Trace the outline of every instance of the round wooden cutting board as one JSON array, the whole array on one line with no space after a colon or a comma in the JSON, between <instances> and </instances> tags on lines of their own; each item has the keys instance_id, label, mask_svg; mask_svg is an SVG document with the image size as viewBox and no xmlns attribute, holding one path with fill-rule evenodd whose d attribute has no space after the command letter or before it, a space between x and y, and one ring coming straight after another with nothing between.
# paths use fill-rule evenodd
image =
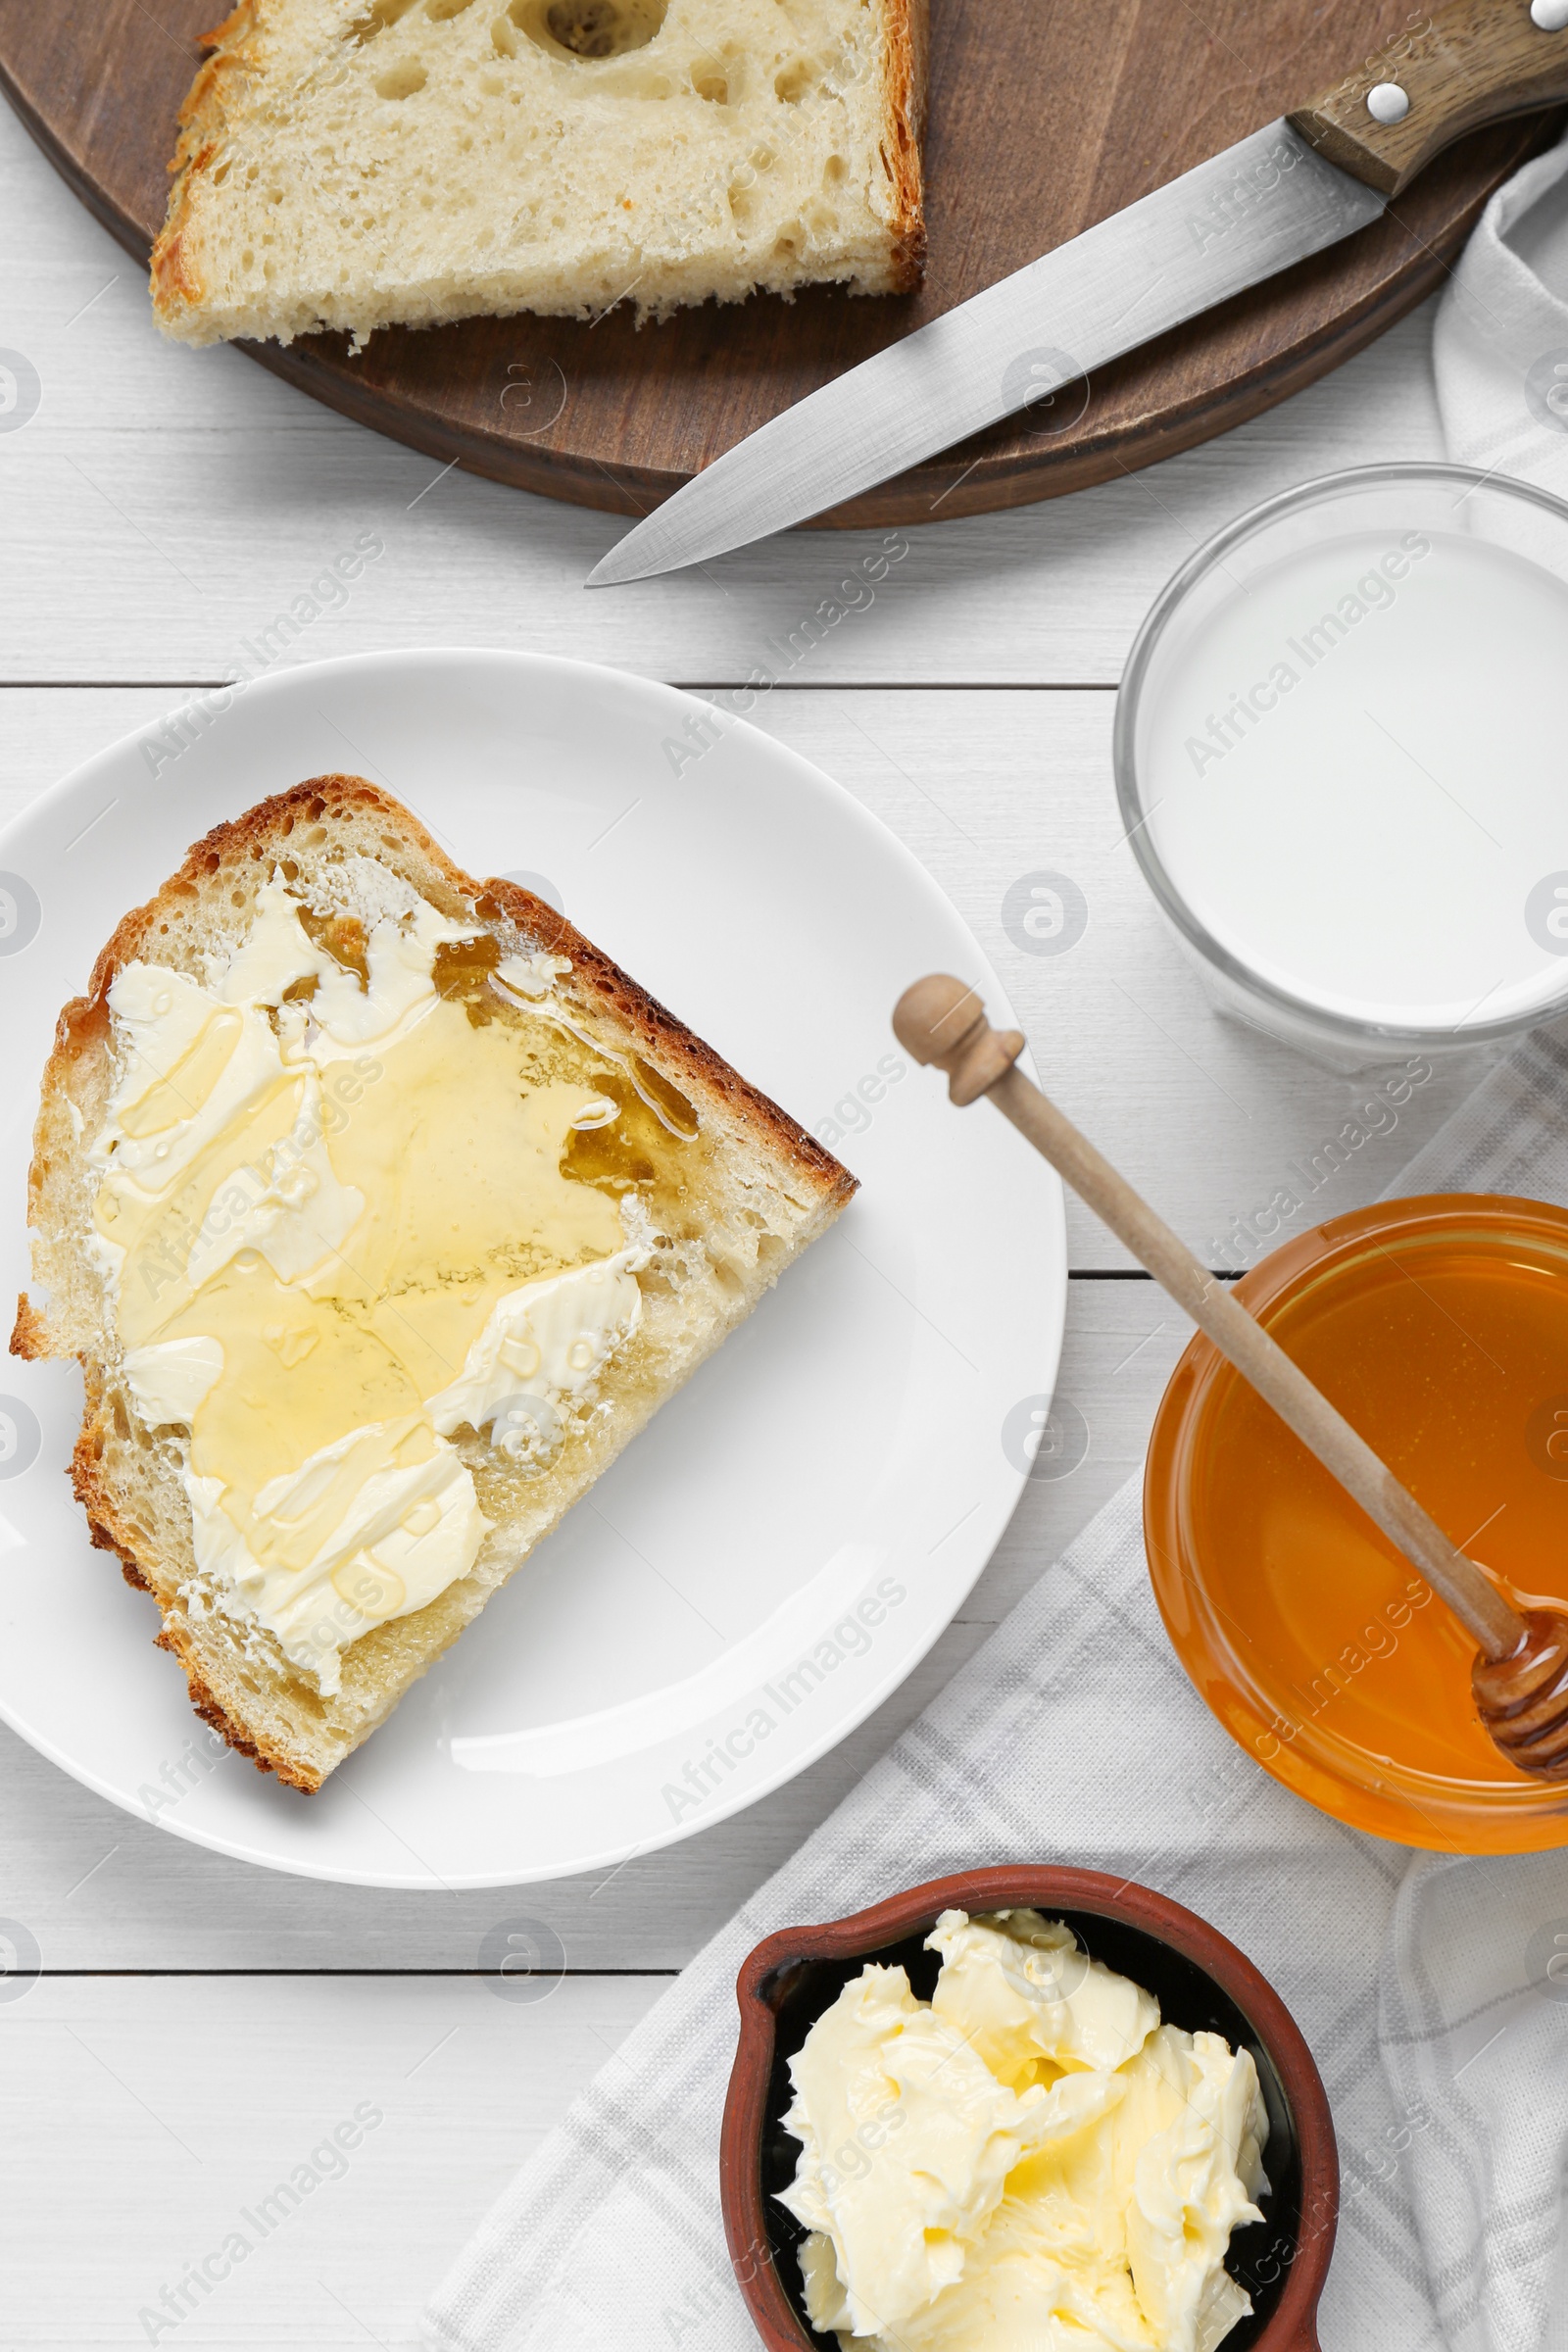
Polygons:
<instances>
[{"instance_id":1,"label":"round wooden cutting board","mask_svg":"<svg viewBox=\"0 0 1568 2352\"><path fill-rule=\"evenodd\" d=\"M333 408L442 460L534 491L624 514L643 514L741 437L850 366L1310 97L1407 22L1402 0L932 0L931 124L926 148L930 270L919 296L855 299L830 290L689 312L639 330L624 307L589 324L520 317L377 334L358 360L340 335L247 348L265 365ZM1561 126L1557 113L1521 118L1454 145L1370 228L1069 387L1047 415L1009 419L821 518L836 523L914 522L1015 506L1098 482L1202 440L1247 418L1340 364L1435 288L1493 190ZM93 8L0 0L0 77L12 104L78 195L141 261L162 221L178 107L200 60L198 37L218 13L213 0L105 0Z\"/></svg>"}]
</instances>

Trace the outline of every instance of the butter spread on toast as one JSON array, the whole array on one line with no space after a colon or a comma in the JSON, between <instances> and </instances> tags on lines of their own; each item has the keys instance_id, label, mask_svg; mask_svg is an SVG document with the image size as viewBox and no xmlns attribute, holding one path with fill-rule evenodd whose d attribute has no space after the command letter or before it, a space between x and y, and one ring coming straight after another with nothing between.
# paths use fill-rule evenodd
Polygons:
<instances>
[{"instance_id":1,"label":"butter spread on toast","mask_svg":"<svg viewBox=\"0 0 1568 2352\"><path fill-rule=\"evenodd\" d=\"M148 1425L189 1429L182 1479L191 1504L196 1561L220 1607L258 1619L325 1695L339 1689L343 1648L377 1624L419 1610L471 1567L490 1525L451 1433L469 1427L525 1470L569 1441L572 1409L642 1318L638 1274L651 1254L635 1185L612 1189L569 1172L568 1146L616 1117L588 1057L581 1075L547 1074L529 1040L574 1027L552 1002L553 958L500 958L492 940L417 899L370 924L316 918L278 873L258 895L251 930L227 959L210 958L205 980L138 959L122 969L108 995L121 1055L107 1122L95 1146L94 1259L114 1302L131 1394ZM669 1136L695 1141L696 1115L685 1102L652 1105Z\"/></svg>"}]
</instances>

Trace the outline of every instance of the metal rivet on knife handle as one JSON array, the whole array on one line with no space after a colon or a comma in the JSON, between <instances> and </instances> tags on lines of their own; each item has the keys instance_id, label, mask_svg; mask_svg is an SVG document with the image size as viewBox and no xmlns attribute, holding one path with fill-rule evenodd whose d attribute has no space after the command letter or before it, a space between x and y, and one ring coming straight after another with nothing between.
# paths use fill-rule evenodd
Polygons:
<instances>
[{"instance_id":1,"label":"metal rivet on knife handle","mask_svg":"<svg viewBox=\"0 0 1568 2352\"><path fill-rule=\"evenodd\" d=\"M1438 152L1470 128L1568 99L1568 12L1553 0L1450 0L1370 57L1357 72L1287 118L1291 127L1332 163L1388 197L1396 197ZM1407 101L1397 110L1386 102L1391 91Z\"/></svg>"},{"instance_id":2,"label":"metal rivet on knife handle","mask_svg":"<svg viewBox=\"0 0 1568 2352\"><path fill-rule=\"evenodd\" d=\"M1410 102L1408 95L1397 83L1382 82L1373 87L1367 98L1367 111L1374 121L1383 125L1390 125L1402 121L1409 112Z\"/></svg>"}]
</instances>

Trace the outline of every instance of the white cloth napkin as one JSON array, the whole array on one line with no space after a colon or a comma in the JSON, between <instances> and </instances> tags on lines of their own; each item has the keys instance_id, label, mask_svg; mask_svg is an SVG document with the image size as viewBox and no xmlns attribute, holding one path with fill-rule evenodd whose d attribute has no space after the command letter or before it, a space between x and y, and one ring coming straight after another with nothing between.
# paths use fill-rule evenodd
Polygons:
<instances>
[{"instance_id":1,"label":"white cloth napkin","mask_svg":"<svg viewBox=\"0 0 1568 2352\"><path fill-rule=\"evenodd\" d=\"M1440 305L1435 328L1434 357L1440 411L1449 459L1526 479L1568 499L1568 145L1567 141L1527 165L1493 197L1461 256Z\"/></svg>"},{"instance_id":2,"label":"white cloth napkin","mask_svg":"<svg viewBox=\"0 0 1568 2352\"><path fill-rule=\"evenodd\" d=\"M1339 2240L1319 2321L1324 2352L1568 2352L1568 2246L1558 2242L1568 2121L1568 1854L1479 1862L1415 1855L1337 1826L1279 1788L1217 1728L1171 1653L1148 1586L1135 1478L833 1816L691 1964L500 2199L437 2291L422 2324L431 2352L755 2352L757 2340L725 2258L717 2195L718 2123L736 2034L733 1978L750 1946L779 1926L838 1917L919 1881L964 1867L1022 1859L1085 1864L1148 1883L1213 1920L1276 1984L1308 2037L1334 2107L1345 2183ZM1450 457L1568 491L1568 143L1528 166L1489 206L1438 313L1435 368ZM1398 1193L1450 1189L1521 1193L1568 1204L1568 1047L1561 1032L1536 1036L1494 1071L1397 1183Z\"/></svg>"}]
</instances>

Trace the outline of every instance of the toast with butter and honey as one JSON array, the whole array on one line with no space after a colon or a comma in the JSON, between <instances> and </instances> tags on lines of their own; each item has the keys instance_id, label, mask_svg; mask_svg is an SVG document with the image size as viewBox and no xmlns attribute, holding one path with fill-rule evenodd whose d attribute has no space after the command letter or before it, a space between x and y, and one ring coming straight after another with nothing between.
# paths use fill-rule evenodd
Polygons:
<instances>
[{"instance_id":1,"label":"toast with butter and honey","mask_svg":"<svg viewBox=\"0 0 1568 2352\"><path fill-rule=\"evenodd\" d=\"M126 916L97 961L87 995L66 1005L44 1078L29 1187L36 1298L21 1299L13 1351L80 1361L86 1399L72 1475L93 1536L155 1599L198 1711L234 1746L302 1790L318 1788L856 1191L853 1176L542 901L504 881L467 878L398 803L363 779L333 774L304 783L208 834L151 903Z\"/></svg>"},{"instance_id":2,"label":"toast with butter and honey","mask_svg":"<svg viewBox=\"0 0 1568 2352\"><path fill-rule=\"evenodd\" d=\"M919 283L924 252L922 174L927 0L243 0L221 26L184 103L168 215L150 265L155 318L169 335L193 344L347 330L360 348L374 329L525 311L584 318L629 298L640 316L827 281L863 293L904 292Z\"/></svg>"}]
</instances>

